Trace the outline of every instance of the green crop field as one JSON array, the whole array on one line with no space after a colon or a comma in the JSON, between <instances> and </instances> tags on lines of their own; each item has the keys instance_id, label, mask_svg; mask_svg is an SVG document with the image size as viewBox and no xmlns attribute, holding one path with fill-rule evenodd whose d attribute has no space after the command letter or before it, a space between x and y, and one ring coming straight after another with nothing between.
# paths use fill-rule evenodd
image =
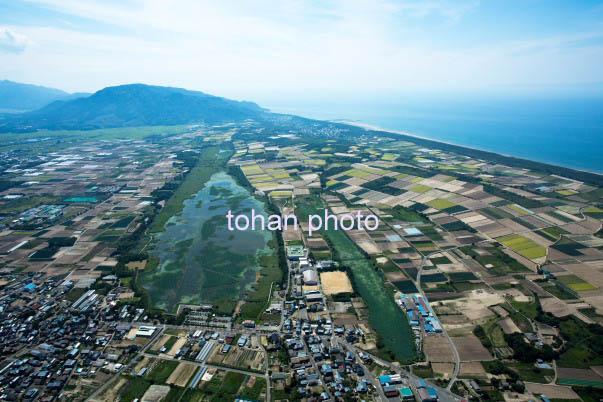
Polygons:
<instances>
[{"instance_id":1,"label":"green crop field","mask_svg":"<svg viewBox=\"0 0 603 402\"><path fill-rule=\"evenodd\" d=\"M430 206L439 210L443 210L458 205L445 199L441 199L439 198L428 202L426 204Z\"/></svg>"},{"instance_id":2,"label":"green crop field","mask_svg":"<svg viewBox=\"0 0 603 402\"><path fill-rule=\"evenodd\" d=\"M545 228L535 232L550 240L554 241L558 240L561 236L562 235L570 233L564 229L560 227L553 226L551 227Z\"/></svg>"},{"instance_id":3,"label":"green crop field","mask_svg":"<svg viewBox=\"0 0 603 402\"><path fill-rule=\"evenodd\" d=\"M501 243L527 258L533 259L546 256L546 248L537 244L533 241L527 238L520 235L512 235L497 239Z\"/></svg>"},{"instance_id":4,"label":"green crop field","mask_svg":"<svg viewBox=\"0 0 603 402\"><path fill-rule=\"evenodd\" d=\"M570 284L568 285L572 290L577 291L584 291L595 290L598 288L597 287L589 283L583 282L585 283Z\"/></svg>"},{"instance_id":5,"label":"green crop field","mask_svg":"<svg viewBox=\"0 0 603 402\"><path fill-rule=\"evenodd\" d=\"M342 173L345 175L347 175L358 178L365 178L369 176L371 174L369 173L355 169L353 169Z\"/></svg>"},{"instance_id":6,"label":"green crop field","mask_svg":"<svg viewBox=\"0 0 603 402\"><path fill-rule=\"evenodd\" d=\"M157 364L153 369L149 375L147 375L147 380L160 384L164 383L169 377L179 364L179 362L174 360L160 360Z\"/></svg>"},{"instance_id":7,"label":"green crop field","mask_svg":"<svg viewBox=\"0 0 603 402\"><path fill-rule=\"evenodd\" d=\"M141 378L131 378L120 390L120 400L129 402L135 400L140 400L148 388L150 387L151 383Z\"/></svg>"},{"instance_id":8,"label":"green crop field","mask_svg":"<svg viewBox=\"0 0 603 402\"><path fill-rule=\"evenodd\" d=\"M412 191L418 193L425 193L432 189L431 188L425 185L418 185L411 188L409 189Z\"/></svg>"},{"instance_id":9,"label":"green crop field","mask_svg":"<svg viewBox=\"0 0 603 402\"><path fill-rule=\"evenodd\" d=\"M575 291L582 291L595 290L598 288L579 277L575 275L562 275L557 277L558 281L566 285L570 288Z\"/></svg>"}]
</instances>

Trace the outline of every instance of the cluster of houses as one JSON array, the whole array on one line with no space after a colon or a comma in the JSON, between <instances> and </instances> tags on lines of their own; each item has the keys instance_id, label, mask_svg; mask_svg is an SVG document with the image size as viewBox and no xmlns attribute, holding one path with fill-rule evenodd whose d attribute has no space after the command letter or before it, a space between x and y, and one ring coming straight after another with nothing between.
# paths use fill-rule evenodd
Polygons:
<instances>
[{"instance_id":1,"label":"cluster of houses","mask_svg":"<svg viewBox=\"0 0 603 402\"><path fill-rule=\"evenodd\" d=\"M356 332L352 327L346 331L344 326L333 326L329 320L324 319L319 322L306 322L300 319L294 322L290 319L286 319L283 328L284 335L282 341L277 334L273 335L277 340L270 339L271 343L279 343L287 352L290 366L294 371L294 378L299 396L309 395L314 387L324 386L326 390L320 395L319 399L324 400L330 399L329 393L338 398L351 393L361 394L369 392L369 383L365 377L364 369L352 351L346 351L330 343L327 339L334 334L343 336L347 334L350 341L357 341ZM360 353L360 358L365 363L370 362L370 357L364 353ZM349 378L354 378L355 386L350 386ZM272 379L282 378L278 374L274 374ZM281 376L284 381L285 376Z\"/></svg>"},{"instance_id":2,"label":"cluster of houses","mask_svg":"<svg viewBox=\"0 0 603 402\"><path fill-rule=\"evenodd\" d=\"M0 353L4 356L11 356L18 352L18 359L9 358L0 370L0 400L26 400L53 401L63 392L67 382L83 378L108 376L121 370L129 355L137 351L137 345L120 348L109 347L110 342L126 339L130 329L130 325L112 323L120 316L116 303L111 303L110 296L101 296L93 290L86 291L72 304L64 298L74 289L74 281L65 280L43 279L43 273L24 275L5 275L1 278L7 282L0 296ZM145 336L145 332L152 336L151 328L140 327L137 335ZM131 319L134 315L127 306L124 318Z\"/></svg>"}]
</instances>

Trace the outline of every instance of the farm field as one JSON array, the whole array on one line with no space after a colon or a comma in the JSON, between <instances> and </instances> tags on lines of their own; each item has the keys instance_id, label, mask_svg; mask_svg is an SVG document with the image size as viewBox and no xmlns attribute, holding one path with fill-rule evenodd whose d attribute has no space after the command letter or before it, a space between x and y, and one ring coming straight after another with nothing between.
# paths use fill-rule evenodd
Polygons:
<instances>
[{"instance_id":1,"label":"farm field","mask_svg":"<svg viewBox=\"0 0 603 402\"><path fill-rule=\"evenodd\" d=\"M529 259L534 259L546 256L546 248L527 238L523 236L519 235L514 235L496 239L501 243Z\"/></svg>"},{"instance_id":2,"label":"farm field","mask_svg":"<svg viewBox=\"0 0 603 402\"><path fill-rule=\"evenodd\" d=\"M439 210L442 210L456 206L458 204L456 204L445 199L436 199L425 203L428 205Z\"/></svg>"}]
</instances>

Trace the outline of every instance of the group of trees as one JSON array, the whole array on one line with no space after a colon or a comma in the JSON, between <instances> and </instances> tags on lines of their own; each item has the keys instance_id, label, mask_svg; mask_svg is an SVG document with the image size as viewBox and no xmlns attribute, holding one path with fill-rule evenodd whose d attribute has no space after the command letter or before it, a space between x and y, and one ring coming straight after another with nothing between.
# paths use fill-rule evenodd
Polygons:
<instances>
[{"instance_id":1,"label":"group of trees","mask_svg":"<svg viewBox=\"0 0 603 402\"><path fill-rule=\"evenodd\" d=\"M558 358L560 353L555 351L548 345L544 345L540 347L537 347L530 343L528 343L522 333L512 333L510 334L504 334L505 342L513 349L514 353L513 358L519 361L527 363L531 363L535 362L539 359L546 361L550 361Z\"/></svg>"}]
</instances>

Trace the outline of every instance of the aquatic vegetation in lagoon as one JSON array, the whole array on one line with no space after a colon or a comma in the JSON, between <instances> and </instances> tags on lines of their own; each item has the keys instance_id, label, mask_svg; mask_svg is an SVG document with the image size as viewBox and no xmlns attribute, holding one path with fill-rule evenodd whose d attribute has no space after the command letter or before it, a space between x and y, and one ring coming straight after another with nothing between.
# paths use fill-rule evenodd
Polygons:
<instances>
[{"instance_id":1,"label":"aquatic vegetation in lagoon","mask_svg":"<svg viewBox=\"0 0 603 402\"><path fill-rule=\"evenodd\" d=\"M155 306L172 312L179 303L201 303L215 301L226 298L239 299L243 294L255 281L257 271L261 269L258 262L258 256L273 252L267 243L273 238L271 232L251 231L232 232L227 230L225 214L229 209L241 214L253 209L265 215L264 205L244 188L238 185L233 178L224 172L220 172L213 175L203 188L192 198L186 201L182 212L170 218L163 230L155 236L152 254L159 258L160 264L155 271L142 274L141 283L151 296Z\"/></svg>"}]
</instances>

